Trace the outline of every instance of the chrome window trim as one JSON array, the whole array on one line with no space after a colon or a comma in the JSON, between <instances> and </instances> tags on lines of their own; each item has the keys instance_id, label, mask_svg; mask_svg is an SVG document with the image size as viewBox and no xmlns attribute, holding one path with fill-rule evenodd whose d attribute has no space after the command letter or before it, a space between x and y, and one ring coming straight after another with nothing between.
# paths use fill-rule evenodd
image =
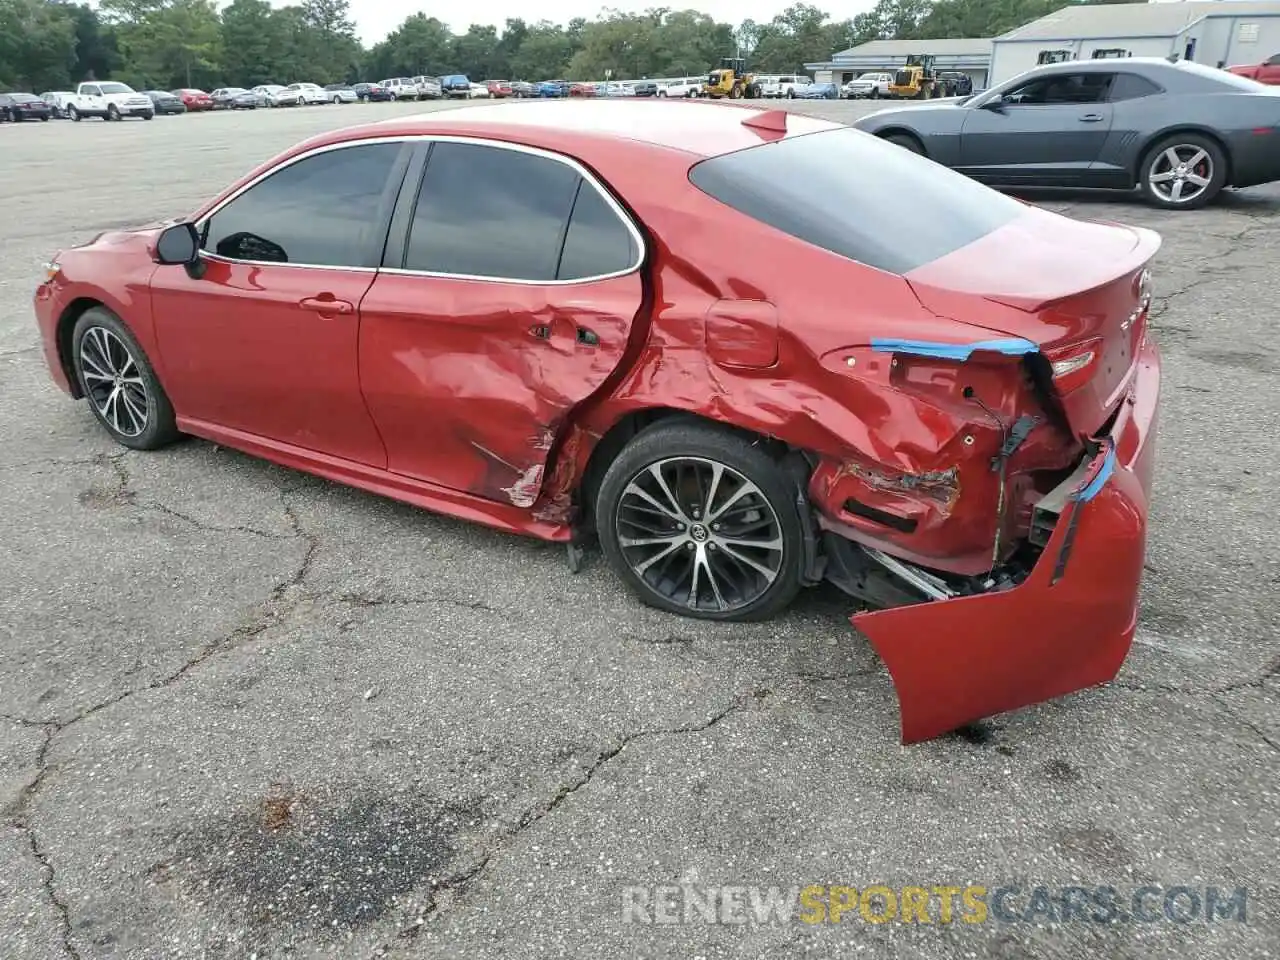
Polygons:
<instances>
[{"instance_id":1,"label":"chrome window trim","mask_svg":"<svg viewBox=\"0 0 1280 960\"><path fill-rule=\"evenodd\" d=\"M532 286L564 286L599 282L636 273L643 266L647 253L644 237L628 213L588 169L575 159L549 150L485 138L438 134L413 134L363 138L324 145L301 153L255 177L228 196L194 222L195 229L202 234L209 220L225 207L269 177L305 159L336 150L379 143L433 142L486 146L553 160L567 165L598 193L630 235L638 252L636 261L626 269L588 277L563 280L535 280L382 267L378 268L246 260L225 257L200 249L200 255L216 261L257 266L287 267L411 276Z\"/></svg>"}]
</instances>

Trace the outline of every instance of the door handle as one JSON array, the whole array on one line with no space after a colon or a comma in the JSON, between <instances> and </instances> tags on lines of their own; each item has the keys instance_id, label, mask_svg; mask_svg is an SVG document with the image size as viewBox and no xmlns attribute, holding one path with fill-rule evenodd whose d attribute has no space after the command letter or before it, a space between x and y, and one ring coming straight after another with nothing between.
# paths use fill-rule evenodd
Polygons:
<instances>
[{"instance_id":1,"label":"door handle","mask_svg":"<svg viewBox=\"0 0 1280 960\"><path fill-rule=\"evenodd\" d=\"M1079 118L1081 122L1098 122L1104 120L1103 115L1095 113L1091 113L1083 115Z\"/></svg>"},{"instance_id":2,"label":"door handle","mask_svg":"<svg viewBox=\"0 0 1280 960\"><path fill-rule=\"evenodd\" d=\"M354 312L354 304L344 300L339 300L330 296L310 297L300 300L298 304L300 308L317 312L323 314L332 314L347 315Z\"/></svg>"}]
</instances>

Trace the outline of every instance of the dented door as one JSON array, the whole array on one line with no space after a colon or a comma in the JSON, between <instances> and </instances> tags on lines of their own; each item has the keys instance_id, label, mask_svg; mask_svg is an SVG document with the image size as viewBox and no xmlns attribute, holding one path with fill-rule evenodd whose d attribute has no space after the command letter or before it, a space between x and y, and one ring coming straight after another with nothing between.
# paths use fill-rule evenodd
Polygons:
<instances>
[{"instance_id":1,"label":"dented door","mask_svg":"<svg viewBox=\"0 0 1280 960\"><path fill-rule=\"evenodd\" d=\"M644 247L639 233L609 192L573 160L555 154L504 144L451 138L428 146L418 191L404 190L393 219L383 268L361 305L360 372L365 399L386 444L390 471L501 502L529 508L538 498L549 452L574 407L598 391L621 362L644 294L639 269Z\"/></svg>"},{"instance_id":2,"label":"dented door","mask_svg":"<svg viewBox=\"0 0 1280 960\"><path fill-rule=\"evenodd\" d=\"M531 506L536 499L550 446L569 411L597 390L621 360L642 295L640 278L635 274L581 285L525 286L436 277L380 274L361 306L360 371L366 401L384 440L390 471L517 506Z\"/></svg>"}]
</instances>

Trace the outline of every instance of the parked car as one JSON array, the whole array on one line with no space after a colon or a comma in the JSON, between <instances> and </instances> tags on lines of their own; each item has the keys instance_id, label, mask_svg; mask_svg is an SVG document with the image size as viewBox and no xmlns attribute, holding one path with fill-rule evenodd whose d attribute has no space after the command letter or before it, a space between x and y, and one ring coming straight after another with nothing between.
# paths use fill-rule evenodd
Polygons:
<instances>
[{"instance_id":1,"label":"parked car","mask_svg":"<svg viewBox=\"0 0 1280 960\"><path fill-rule=\"evenodd\" d=\"M213 100L208 93L196 88L181 88L173 92L182 102L188 112L196 112L212 110L214 106Z\"/></svg>"},{"instance_id":2,"label":"parked car","mask_svg":"<svg viewBox=\"0 0 1280 960\"><path fill-rule=\"evenodd\" d=\"M419 93L418 88L411 78L406 77L388 79L381 82L380 86L389 91L395 100L417 100Z\"/></svg>"},{"instance_id":3,"label":"parked car","mask_svg":"<svg viewBox=\"0 0 1280 960\"><path fill-rule=\"evenodd\" d=\"M85 117L99 117L105 120L120 120L132 115L150 121L154 115L154 108L150 99L127 85L119 82L87 82L79 84L75 97L68 105L68 116L76 122Z\"/></svg>"},{"instance_id":4,"label":"parked car","mask_svg":"<svg viewBox=\"0 0 1280 960\"><path fill-rule=\"evenodd\" d=\"M1280 54L1275 54L1260 63L1248 65L1239 65L1227 67L1227 72L1259 82L1268 85L1280 85Z\"/></svg>"},{"instance_id":5,"label":"parked car","mask_svg":"<svg viewBox=\"0 0 1280 960\"><path fill-rule=\"evenodd\" d=\"M569 85L568 95L571 97L592 97L596 96L595 83L576 82Z\"/></svg>"},{"instance_id":6,"label":"parked car","mask_svg":"<svg viewBox=\"0 0 1280 960\"><path fill-rule=\"evenodd\" d=\"M632 84L633 95L637 97L656 97L658 93L658 86L655 81L647 80L643 80Z\"/></svg>"},{"instance_id":7,"label":"parked car","mask_svg":"<svg viewBox=\"0 0 1280 960\"><path fill-rule=\"evenodd\" d=\"M359 98L354 89L348 84L330 84L323 87L324 91L328 94L330 102L337 104L353 103L358 102Z\"/></svg>"},{"instance_id":8,"label":"parked car","mask_svg":"<svg viewBox=\"0 0 1280 960\"><path fill-rule=\"evenodd\" d=\"M183 103L181 98L170 92L161 90L148 90L144 92L152 102L154 110L157 115L174 114L181 114L187 112L187 108Z\"/></svg>"},{"instance_id":9,"label":"parked car","mask_svg":"<svg viewBox=\"0 0 1280 960\"><path fill-rule=\"evenodd\" d=\"M376 102L384 102L396 99L391 91L376 83L361 82L353 85L352 89L361 101Z\"/></svg>"},{"instance_id":10,"label":"parked car","mask_svg":"<svg viewBox=\"0 0 1280 960\"><path fill-rule=\"evenodd\" d=\"M810 78L800 75L780 77L779 84L779 97L792 99L800 97L812 83Z\"/></svg>"},{"instance_id":11,"label":"parked car","mask_svg":"<svg viewBox=\"0 0 1280 960\"><path fill-rule=\"evenodd\" d=\"M52 91L41 94L41 99L49 105L51 118L62 119L67 117L67 106L75 96L75 92L65 91Z\"/></svg>"},{"instance_id":12,"label":"parked car","mask_svg":"<svg viewBox=\"0 0 1280 960\"><path fill-rule=\"evenodd\" d=\"M889 86L893 81L892 74L885 72L866 72L845 84L843 88L843 95L849 99L878 99L889 95Z\"/></svg>"},{"instance_id":13,"label":"parked car","mask_svg":"<svg viewBox=\"0 0 1280 960\"><path fill-rule=\"evenodd\" d=\"M245 88L233 87L215 89L209 94L215 109L255 109L259 106L265 104L264 98L256 92Z\"/></svg>"},{"instance_id":14,"label":"parked car","mask_svg":"<svg viewBox=\"0 0 1280 960\"><path fill-rule=\"evenodd\" d=\"M265 107L294 106L298 105L298 100L294 92L281 85L275 84L263 84L251 88L251 92L257 95L261 104Z\"/></svg>"},{"instance_id":15,"label":"parked car","mask_svg":"<svg viewBox=\"0 0 1280 960\"><path fill-rule=\"evenodd\" d=\"M512 85L509 81L495 80L487 81L487 86L491 97L496 98L506 98L514 95Z\"/></svg>"},{"instance_id":16,"label":"parked car","mask_svg":"<svg viewBox=\"0 0 1280 960\"><path fill-rule=\"evenodd\" d=\"M418 100L431 100L440 99L443 95L439 78L428 76L412 77L412 81L416 87Z\"/></svg>"},{"instance_id":17,"label":"parked car","mask_svg":"<svg viewBox=\"0 0 1280 960\"><path fill-rule=\"evenodd\" d=\"M305 82L301 82L288 85L285 90L296 91L298 98L298 103L302 105L315 105L328 104L332 101L325 90L315 83Z\"/></svg>"},{"instance_id":18,"label":"parked car","mask_svg":"<svg viewBox=\"0 0 1280 960\"><path fill-rule=\"evenodd\" d=\"M512 83L512 95L516 98L530 98L539 96L538 90L536 85L528 82L520 81L516 81Z\"/></svg>"},{"instance_id":19,"label":"parked car","mask_svg":"<svg viewBox=\"0 0 1280 960\"><path fill-rule=\"evenodd\" d=\"M442 94L446 97L456 97L467 98L471 96L472 85L469 79L464 75L450 75L441 77Z\"/></svg>"},{"instance_id":20,"label":"parked car","mask_svg":"<svg viewBox=\"0 0 1280 960\"><path fill-rule=\"evenodd\" d=\"M1060 62L1035 68L978 95L879 111L857 121L853 125L991 185L1030 187L1082 187L1140 191L1151 204L1170 209L1193 209L1209 203L1226 186L1245 187L1280 180L1280 149L1260 149L1258 130L1275 131L1280 104L1276 89L1230 73L1191 62L1151 57Z\"/></svg>"},{"instance_id":21,"label":"parked car","mask_svg":"<svg viewBox=\"0 0 1280 960\"><path fill-rule=\"evenodd\" d=\"M840 99L840 90L836 84L828 82L810 84L798 89L794 96L801 99Z\"/></svg>"},{"instance_id":22,"label":"parked car","mask_svg":"<svg viewBox=\"0 0 1280 960\"><path fill-rule=\"evenodd\" d=\"M12 93L0 93L0 120L15 122L31 120L49 121L51 114L50 106L42 99L30 93L20 92Z\"/></svg>"},{"instance_id":23,"label":"parked car","mask_svg":"<svg viewBox=\"0 0 1280 960\"><path fill-rule=\"evenodd\" d=\"M491 94L486 84L482 83L471 83L469 89L468 97L473 99L480 98L490 98Z\"/></svg>"},{"instance_id":24,"label":"parked car","mask_svg":"<svg viewBox=\"0 0 1280 960\"><path fill-rule=\"evenodd\" d=\"M660 86L657 91L657 96L669 98L689 98L696 97L702 89L702 78L684 78L686 79L672 81Z\"/></svg>"},{"instance_id":25,"label":"parked car","mask_svg":"<svg viewBox=\"0 0 1280 960\"><path fill-rule=\"evenodd\" d=\"M290 150L175 223L108 232L53 256L33 301L50 378L87 405L109 438L130 449L159 449L185 433L440 512L562 543L594 530L610 567L643 602L672 613L722 622L777 616L805 585L829 578L865 609L852 622L879 652L898 691L903 740L928 739L978 719L1112 680L1132 643L1154 466L1161 359L1146 331L1159 235L1148 229L1072 219L1011 198L881 140L817 118L791 114L761 138L759 111L709 108L691 125L687 105L569 100L535 109L508 103L330 131ZM432 226L384 245L391 222ZM929 231L888 229L928 215Z\"/></svg>"},{"instance_id":26,"label":"parked car","mask_svg":"<svg viewBox=\"0 0 1280 960\"><path fill-rule=\"evenodd\" d=\"M968 96L974 92L972 78L968 75L958 71L944 71L937 74L945 96Z\"/></svg>"},{"instance_id":27,"label":"parked car","mask_svg":"<svg viewBox=\"0 0 1280 960\"><path fill-rule=\"evenodd\" d=\"M559 80L548 80L540 82L537 86L538 90L538 96L541 98L560 98L568 96L569 85L567 81Z\"/></svg>"}]
</instances>

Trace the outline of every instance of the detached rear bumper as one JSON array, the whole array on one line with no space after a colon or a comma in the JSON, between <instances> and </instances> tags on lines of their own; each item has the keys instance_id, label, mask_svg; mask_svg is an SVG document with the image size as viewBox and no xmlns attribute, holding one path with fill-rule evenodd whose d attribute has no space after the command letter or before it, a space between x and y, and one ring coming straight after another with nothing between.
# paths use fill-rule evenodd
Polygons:
<instances>
[{"instance_id":1,"label":"detached rear bumper","mask_svg":"<svg viewBox=\"0 0 1280 960\"><path fill-rule=\"evenodd\" d=\"M1049 540L1028 578L1012 589L854 615L852 625L867 636L891 674L899 701L903 743L930 739L978 719L1037 703L1113 680L1129 652L1136 624L1139 587L1143 568L1149 495L1154 464L1161 362L1155 345L1148 339L1139 353L1137 376L1110 431L1083 476L1075 477Z\"/></svg>"}]
</instances>

